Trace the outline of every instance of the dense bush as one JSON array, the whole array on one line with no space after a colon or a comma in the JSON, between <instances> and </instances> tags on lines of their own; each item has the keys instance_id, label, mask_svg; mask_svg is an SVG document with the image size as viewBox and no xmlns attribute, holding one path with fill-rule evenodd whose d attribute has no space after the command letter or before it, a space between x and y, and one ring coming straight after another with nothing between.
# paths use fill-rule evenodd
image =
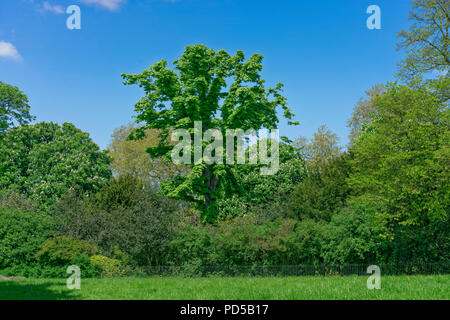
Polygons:
<instances>
[{"instance_id":1,"label":"dense bush","mask_svg":"<svg viewBox=\"0 0 450 320\"><path fill-rule=\"evenodd\" d=\"M36 259L36 254L38 253L40 246L53 232L53 220L48 216L43 214L23 212L4 208L0 208L0 267L1 273L26 276L33 275L40 272Z\"/></svg>"},{"instance_id":2,"label":"dense bush","mask_svg":"<svg viewBox=\"0 0 450 320\"><path fill-rule=\"evenodd\" d=\"M318 168L313 168L309 170L305 178L295 188L290 199L288 207L288 216L299 219L309 219L330 221L333 214L343 208L350 193L350 189L346 180L348 177L350 170L348 159L350 158L349 153L336 157L323 164Z\"/></svg>"},{"instance_id":3,"label":"dense bush","mask_svg":"<svg viewBox=\"0 0 450 320\"><path fill-rule=\"evenodd\" d=\"M98 252L98 248L95 246L79 240L75 240L68 237L55 237L47 239L44 243L41 244L39 252L36 254L36 258L41 266L45 267L44 272L45 276L51 275L53 277L66 277L66 269L71 265L76 265L80 268L83 277L88 277L99 276L100 270L96 265L92 264L89 258Z\"/></svg>"},{"instance_id":4,"label":"dense bush","mask_svg":"<svg viewBox=\"0 0 450 320\"><path fill-rule=\"evenodd\" d=\"M23 212L37 212L39 209L37 204L33 201L25 196L25 195L14 192L0 192L0 207Z\"/></svg>"},{"instance_id":5,"label":"dense bush","mask_svg":"<svg viewBox=\"0 0 450 320\"><path fill-rule=\"evenodd\" d=\"M199 266L216 265L240 266L259 265L280 265L311 264L320 263L321 237L323 225L310 220L301 222L281 219L259 225L255 224L253 218L241 217L229 223L223 223L216 227L206 226L197 228L191 227L180 232L170 245L171 252L170 256L172 265L195 265Z\"/></svg>"},{"instance_id":6,"label":"dense bush","mask_svg":"<svg viewBox=\"0 0 450 320\"><path fill-rule=\"evenodd\" d=\"M105 256L101 255L95 255L90 257L90 261L92 265L97 266L101 271L101 276L104 277L109 277L122 276L126 274L126 269L120 261L116 259L109 258Z\"/></svg>"},{"instance_id":7,"label":"dense bush","mask_svg":"<svg viewBox=\"0 0 450 320\"><path fill-rule=\"evenodd\" d=\"M63 265L68 264L80 255L84 255L88 257L95 255L98 251L98 248L94 245L85 242L80 240L75 240L68 237L61 236L47 239L40 247L40 249L36 256L40 263L47 265Z\"/></svg>"},{"instance_id":8,"label":"dense bush","mask_svg":"<svg viewBox=\"0 0 450 320\"><path fill-rule=\"evenodd\" d=\"M138 190L127 206L109 210L105 210L92 204L90 200L80 199L74 195L69 195L56 206L52 214L55 218L57 233L77 239L88 241L96 244L104 255L122 260L119 256L117 248L127 257L129 263L133 265L156 265L164 263L168 244L175 236L176 227L179 221L178 214L184 208L182 204L178 202L159 195L152 187ZM109 187L101 192L107 197L107 191L115 192L115 189Z\"/></svg>"},{"instance_id":9,"label":"dense bush","mask_svg":"<svg viewBox=\"0 0 450 320\"><path fill-rule=\"evenodd\" d=\"M376 209L370 207L359 205L354 205L344 209L333 215L330 222L325 228L322 251L322 255L325 263L332 264L353 264L366 263L375 264L381 262L383 240L380 236L381 232L376 220Z\"/></svg>"}]
</instances>

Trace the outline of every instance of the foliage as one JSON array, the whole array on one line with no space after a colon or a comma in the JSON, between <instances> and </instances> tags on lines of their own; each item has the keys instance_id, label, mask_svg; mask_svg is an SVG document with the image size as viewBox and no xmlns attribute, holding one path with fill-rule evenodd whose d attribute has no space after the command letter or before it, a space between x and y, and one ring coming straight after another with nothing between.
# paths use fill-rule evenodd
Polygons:
<instances>
[{"instance_id":1,"label":"foliage","mask_svg":"<svg viewBox=\"0 0 450 320\"><path fill-rule=\"evenodd\" d=\"M384 241L383 260L390 263L417 265L422 265L428 263L445 263L450 261L450 222L448 216L443 220L434 221L426 225L419 226L409 225L395 225L393 232L394 241Z\"/></svg>"},{"instance_id":2,"label":"foliage","mask_svg":"<svg viewBox=\"0 0 450 320\"><path fill-rule=\"evenodd\" d=\"M100 151L98 146L90 139L88 134L83 132L70 123L65 123L61 126L53 123L41 123L13 128L7 132L0 146L0 190L8 190L23 194L43 206L48 206L52 204L71 188L82 194L98 191L101 187L107 183L111 175L109 168L110 159L105 152Z\"/></svg>"},{"instance_id":3,"label":"foliage","mask_svg":"<svg viewBox=\"0 0 450 320\"><path fill-rule=\"evenodd\" d=\"M35 118L29 114L30 108L28 98L19 88L5 83L0 81L0 137L5 134L8 129L13 127L16 124L25 125Z\"/></svg>"},{"instance_id":4,"label":"foliage","mask_svg":"<svg viewBox=\"0 0 450 320\"><path fill-rule=\"evenodd\" d=\"M306 162L307 168L315 170L326 164L329 160L334 158L342 153L342 148L338 144L339 139L336 134L327 129L327 128L324 124L318 128L318 131L314 133L314 137L310 141L303 137L294 141L293 145L301 150L301 153Z\"/></svg>"},{"instance_id":5,"label":"foliage","mask_svg":"<svg viewBox=\"0 0 450 320\"><path fill-rule=\"evenodd\" d=\"M75 240L69 237L61 236L47 239L41 246L39 252L35 255L39 262L45 265L67 265L76 258L81 255L85 256L90 257L94 255L98 252L98 248L96 246L80 240Z\"/></svg>"},{"instance_id":6,"label":"foliage","mask_svg":"<svg viewBox=\"0 0 450 320\"><path fill-rule=\"evenodd\" d=\"M297 184L289 200L288 209L288 216L302 220L307 219L330 221L333 214L337 211L343 208L350 193L350 189L346 180L350 173L351 169L349 164L350 154L347 153L329 160L319 168L309 170L304 180Z\"/></svg>"},{"instance_id":7,"label":"foliage","mask_svg":"<svg viewBox=\"0 0 450 320\"><path fill-rule=\"evenodd\" d=\"M183 204L160 195L150 185L136 192L131 202L126 206L108 210L92 207L92 202L77 198L76 195L68 195L56 206L52 214L55 218L58 234L65 235L94 243L99 246L103 254L128 262L133 265L152 265L164 263L168 243L173 237L178 220L178 213L185 208ZM128 259L121 258L117 252L117 248L126 255Z\"/></svg>"},{"instance_id":8,"label":"foliage","mask_svg":"<svg viewBox=\"0 0 450 320\"><path fill-rule=\"evenodd\" d=\"M361 97L357 104L354 107L352 115L347 124L351 131L349 135L350 143L352 143L359 138L359 134L363 126L369 124L376 115L377 110L375 104L377 97L383 93L385 89L384 85L380 84L377 84L365 92L366 97Z\"/></svg>"},{"instance_id":9,"label":"foliage","mask_svg":"<svg viewBox=\"0 0 450 320\"><path fill-rule=\"evenodd\" d=\"M250 216L236 218L232 221L222 223L216 228L200 226L196 228L189 227L181 231L171 243L171 263L175 265L188 265L199 266L217 265L240 266L263 265L280 265L309 264L320 262L320 241L322 225L311 221L297 222L293 220L279 219L275 221L257 225Z\"/></svg>"},{"instance_id":10,"label":"foliage","mask_svg":"<svg viewBox=\"0 0 450 320\"><path fill-rule=\"evenodd\" d=\"M202 45L186 46L184 54L174 62L175 71L168 69L166 60L162 60L139 74L123 75L126 84L137 84L145 90L146 94L136 105L137 120L146 124L139 128L135 137L139 138L143 136L144 130L151 129L161 130L159 144L155 147L150 147L148 151L152 157L168 156L174 146L167 144L169 129L188 129L193 136L194 121L202 121L202 136L207 129L218 128L225 137L225 129L246 129L274 128L278 123L277 108L281 106L287 119L292 119L293 115L287 106L285 97L281 95L282 84L278 84L275 88L266 89L260 75L263 56L255 54L246 62L243 51L238 51L235 56L231 56L224 50L215 51ZM193 165L192 170L187 174L170 181L163 190L171 197L196 203L202 214L202 221L214 222L217 218L215 203L217 197L217 189L222 185L230 183L227 168L219 164L206 164L204 160ZM203 140L203 148L212 141Z\"/></svg>"},{"instance_id":11,"label":"foliage","mask_svg":"<svg viewBox=\"0 0 450 320\"><path fill-rule=\"evenodd\" d=\"M0 192L0 207L13 210L17 210L23 212L37 212L39 208L38 207L35 202L21 194L14 192Z\"/></svg>"},{"instance_id":12,"label":"foliage","mask_svg":"<svg viewBox=\"0 0 450 320\"><path fill-rule=\"evenodd\" d=\"M73 239L69 237L51 237L41 244L39 252L36 254L36 258L39 264L43 269L40 276L59 278L67 278L67 273L66 271L69 266L74 265L79 266L82 278L92 277L96 277L100 275L100 271L99 267L91 263L90 258L98 252L98 248L94 245L78 240Z\"/></svg>"},{"instance_id":13,"label":"foliage","mask_svg":"<svg viewBox=\"0 0 450 320\"><path fill-rule=\"evenodd\" d=\"M113 177L107 185L106 185L98 192L91 197L94 206L95 206L99 209L108 211L116 209L125 208L131 206L133 202L136 198L141 190L142 190L143 186L139 179L131 175L127 175L123 176Z\"/></svg>"},{"instance_id":14,"label":"foliage","mask_svg":"<svg viewBox=\"0 0 450 320\"><path fill-rule=\"evenodd\" d=\"M450 43L450 2L447 0L413 0L413 6L409 16L413 23L408 30L402 30L397 36L403 40L398 45L398 49L405 49L407 54L405 59L401 63L398 75L406 79L410 79L427 72L434 71L438 73L445 74L449 71L450 63L450 55L449 51Z\"/></svg>"},{"instance_id":15,"label":"foliage","mask_svg":"<svg viewBox=\"0 0 450 320\"><path fill-rule=\"evenodd\" d=\"M145 151L150 147L155 147L159 142L159 130L145 130L145 136L138 140L133 140L127 139L136 127L135 123L127 126L122 126L114 130L112 137L112 141L108 148L109 154L113 160L111 167L114 173L118 176L125 176L130 175L137 178L143 182L158 185L178 175L182 174L187 170L181 165L177 165L163 158L153 158Z\"/></svg>"},{"instance_id":16,"label":"foliage","mask_svg":"<svg viewBox=\"0 0 450 320\"><path fill-rule=\"evenodd\" d=\"M325 263L330 264L356 264L360 263L373 264L380 261L379 259L381 255L383 242L380 235L381 231L377 223L375 216L376 209L361 205L354 205L344 209L332 216L331 221L327 226L324 236L322 254Z\"/></svg>"},{"instance_id":17,"label":"foliage","mask_svg":"<svg viewBox=\"0 0 450 320\"><path fill-rule=\"evenodd\" d=\"M409 225L425 226L431 221L445 219L450 211L450 201L448 168L450 132L448 108L439 90L449 90L450 79L443 79L439 82L417 83L412 87L393 84L388 85L385 93L377 99L377 115L354 145L352 165L353 169L348 181L353 190L358 193L357 201L386 205L385 210L378 213L387 227L392 227L399 223Z\"/></svg>"},{"instance_id":18,"label":"foliage","mask_svg":"<svg viewBox=\"0 0 450 320\"><path fill-rule=\"evenodd\" d=\"M264 208L272 207L273 211L277 210L276 217L284 216L284 204L288 200L296 185L302 181L305 175L305 165L299 149L288 143L279 143L279 169L277 173L273 175L261 175L258 166L248 164L233 166L230 172L234 177L236 186L231 197L224 195L220 196L217 202L217 208L219 212L218 219L222 220L243 215Z\"/></svg>"},{"instance_id":19,"label":"foliage","mask_svg":"<svg viewBox=\"0 0 450 320\"><path fill-rule=\"evenodd\" d=\"M16 210L12 210L4 208L0 208L0 270L9 269L13 268L17 273L14 275L28 275L28 268L32 268L36 263L35 257L39 250L40 246L53 232L53 222L51 218L46 215L38 213L21 212Z\"/></svg>"},{"instance_id":20,"label":"foliage","mask_svg":"<svg viewBox=\"0 0 450 320\"><path fill-rule=\"evenodd\" d=\"M101 271L101 276L104 277L109 277L122 276L124 275L126 271L120 260L109 258L105 256L99 255L95 255L90 257L90 260L93 265L99 267Z\"/></svg>"}]
</instances>

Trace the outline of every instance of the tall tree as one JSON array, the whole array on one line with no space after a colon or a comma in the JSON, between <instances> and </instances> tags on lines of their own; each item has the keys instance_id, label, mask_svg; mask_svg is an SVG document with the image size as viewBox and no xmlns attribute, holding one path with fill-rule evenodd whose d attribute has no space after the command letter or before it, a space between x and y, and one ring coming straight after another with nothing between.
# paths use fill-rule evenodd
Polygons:
<instances>
[{"instance_id":1,"label":"tall tree","mask_svg":"<svg viewBox=\"0 0 450 320\"><path fill-rule=\"evenodd\" d=\"M442 92L450 90L450 79L442 79L438 81L421 83L416 81L409 86L389 84L385 93L377 99L377 117L363 131L353 148L352 172L349 179L350 186L359 195L357 200L385 206L385 208L380 214L387 226L394 226L400 224L423 226L434 220L445 219L450 211L449 174L449 159L450 123L448 106Z\"/></svg>"},{"instance_id":2,"label":"tall tree","mask_svg":"<svg viewBox=\"0 0 450 320\"><path fill-rule=\"evenodd\" d=\"M409 16L412 23L409 29L401 31L397 36L403 40L397 45L399 49L405 49L407 54L405 59L400 64L400 69L398 75L402 78L408 80L427 72L436 71L440 73L447 74L450 66L450 54L449 50L450 42L450 36L449 32L450 26L450 1L446 0L413 0L413 6Z\"/></svg>"},{"instance_id":3,"label":"tall tree","mask_svg":"<svg viewBox=\"0 0 450 320\"><path fill-rule=\"evenodd\" d=\"M186 46L183 56L174 62L174 70L168 69L166 60L162 60L139 74L123 74L126 84L137 84L145 90L146 94L136 105L137 121L146 124L138 129L134 137L141 138L146 129L161 129L159 145L148 149L151 157L168 156L174 145L168 145L167 140L170 129L189 129L193 138L194 121L202 121L202 135L208 129L220 129L224 137L226 129L240 129L244 130L265 128L272 129L278 125L277 108L281 106L287 119L292 119L293 115L287 105L286 98L281 95L282 83L278 84L275 88L265 88L265 80L260 77L263 57L256 53L246 62L243 51L239 51L233 56L222 50L216 51L203 45ZM193 202L197 204L202 213L202 221L214 222L218 218L215 203L218 195L217 189L228 182L229 166L218 164L208 164L203 160L193 165L189 173L171 180L162 187L168 196ZM211 141L203 141L203 147L207 147Z\"/></svg>"},{"instance_id":4,"label":"tall tree","mask_svg":"<svg viewBox=\"0 0 450 320\"><path fill-rule=\"evenodd\" d=\"M28 98L19 88L5 83L0 81L0 136L6 132L6 130L10 128L16 124L23 125L27 124L35 118L29 114L30 108Z\"/></svg>"}]
</instances>

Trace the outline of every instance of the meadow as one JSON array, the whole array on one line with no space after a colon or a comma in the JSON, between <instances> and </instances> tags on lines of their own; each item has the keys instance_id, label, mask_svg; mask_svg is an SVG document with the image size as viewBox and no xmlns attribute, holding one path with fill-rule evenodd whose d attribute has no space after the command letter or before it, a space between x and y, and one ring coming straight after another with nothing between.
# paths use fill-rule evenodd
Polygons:
<instances>
[{"instance_id":1,"label":"meadow","mask_svg":"<svg viewBox=\"0 0 450 320\"><path fill-rule=\"evenodd\" d=\"M197 278L165 277L82 279L80 290L69 290L66 286L66 280L60 279L40 279L8 280L0 282L0 300L12 299L17 300L59 300L76 299L87 300L108 299L157 300L273 300L308 300L312 299L327 300L341 299L346 300L411 300L422 299L445 300L450 298L450 275L419 275L405 276L386 276L381 278L382 282L381 290L369 290L366 286L367 276L345 276L288 277L276 278L243 277L229 278L217 277Z\"/></svg>"}]
</instances>

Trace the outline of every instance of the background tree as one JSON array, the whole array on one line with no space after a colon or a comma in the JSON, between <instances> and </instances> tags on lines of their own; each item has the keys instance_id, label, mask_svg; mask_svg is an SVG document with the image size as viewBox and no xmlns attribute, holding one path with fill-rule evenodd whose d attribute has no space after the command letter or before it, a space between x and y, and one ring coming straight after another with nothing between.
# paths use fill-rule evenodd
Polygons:
<instances>
[{"instance_id":1,"label":"background tree","mask_svg":"<svg viewBox=\"0 0 450 320\"><path fill-rule=\"evenodd\" d=\"M375 103L378 96L384 92L384 85L380 84L377 84L365 92L366 97L361 97L357 104L355 106L353 110L352 117L348 121L347 125L351 130L349 135L350 143L351 144L358 139L360 130L362 129L362 126L368 124L373 119L376 114L376 107Z\"/></svg>"},{"instance_id":2,"label":"background tree","mask_svg":"<svg viewBox=\"0 0 450 320\"><path fill-rule=\"evenodd\" d=\"M186 129L193 133L194 121L202 121L202 130L213 129L220 129L224 137L226 129L246 129L274 128L278 125L277 108L281 106L287 119L292 119L293 115L287 105L285 97L281 95L282 83L273 88L265 89L265 82L260 75L263 57L258 54L253 54L247 62L242 51L238 51L235 56L231 56L224 50L215 51L202 45L187 46L182 56L174 62L174 70L168 69L166 60L162 60L139 74L123 74L126 84L137 84L145 90L146 94L136 105L137 121L146 125L138 128L134 137L139 138L144 136L145 129L161 129L159 145L148 149L151 157L169 156L173 146L167 143L167 138L171 129ZM218 195L217 188L227 183L229 166L214 164L210 165L202 161L193 166L190 172L184 176L179 176L162 186L168 196L196 203L202 214L202 221L214 221L218 218L215 203ZM204 141L203 147L209 144Z\"/></svg>"},{"instance_id":3,"label":"background tree","mask_svg":"<svg viewBox=\"0 0 450 320\"><path fill-rule=\"evenodd\" d=\"M339 140L338 136L327 128L326 125L321 125L315 133L313 137L309 142L307 138L302 137L294 141L293 145L301 150L301 153L306 162L307 167L310 169L315 169L319 168L325 164L330 160L342 153L342 147L338 145Z\"/></svg>"},{"instance_id":4,"label":"background tree","mask_svg":"<svg viewBox=\"0 0 450 320\"><path fill-rule=\"evenodd\" d=\"M436 71L440 73L447 74L450 66L450 55L449 51L450 41L450 2L447 0L414 0L412 9L409 16L413 23L408 30L401 31L397 36L403 40L397 45L399 49L405 49L407 53L406 57L400 64L399 76L405 79L410 79L430 71Z\"/></svg>"},{"instance_id":5,"label":"background tree","mask_svg":"<svg viewBox=\"0 0 450 320\"><path fill-rule=\"evenodd\" d=\"M28 123L35 118L29 114L30 108L28 98L19 88L2 82L0 80L0 136L6 132L6 130L14 126L15 124L24 125Z\"/></svg>"},{"instance_id":6,"label":"background tree","mask_svg":"<svg viewBox=\"0 0 450 320\"><path fill-rule=\"evenodd\" d=\"M150 147L156 147L159 143L159 131L155 130L145 130L145 136L137 140L128 139L133 130L137 128L135 124L130 124L115 129L112 135L112 141L108 147L109 155L113 160L111 167L116 176L130 175L137 178L144 183L149 183L159 185L163 182L182 174L187 170L185 166L175 164L162 157L154 158L146 151Z\"/></svg>"},{"instance_id":7,"label":"background tree","mask_svg":"<svg viewBox=\"0 0 450 320\"><path fill-rule=\"evenodd\" d=\"M111 174L109 167L111 160L105 151L100 151L98 146L90 139L88 134L83 132L70 123L65 123L61 126L54 123L47 123L43 122L37 124L22 126L8 130L0 146L0 191L13 191L26 196L45 206L53 203L70 189L83 194L97 191L110 180Z\"/></svg>"}]
</instances>

